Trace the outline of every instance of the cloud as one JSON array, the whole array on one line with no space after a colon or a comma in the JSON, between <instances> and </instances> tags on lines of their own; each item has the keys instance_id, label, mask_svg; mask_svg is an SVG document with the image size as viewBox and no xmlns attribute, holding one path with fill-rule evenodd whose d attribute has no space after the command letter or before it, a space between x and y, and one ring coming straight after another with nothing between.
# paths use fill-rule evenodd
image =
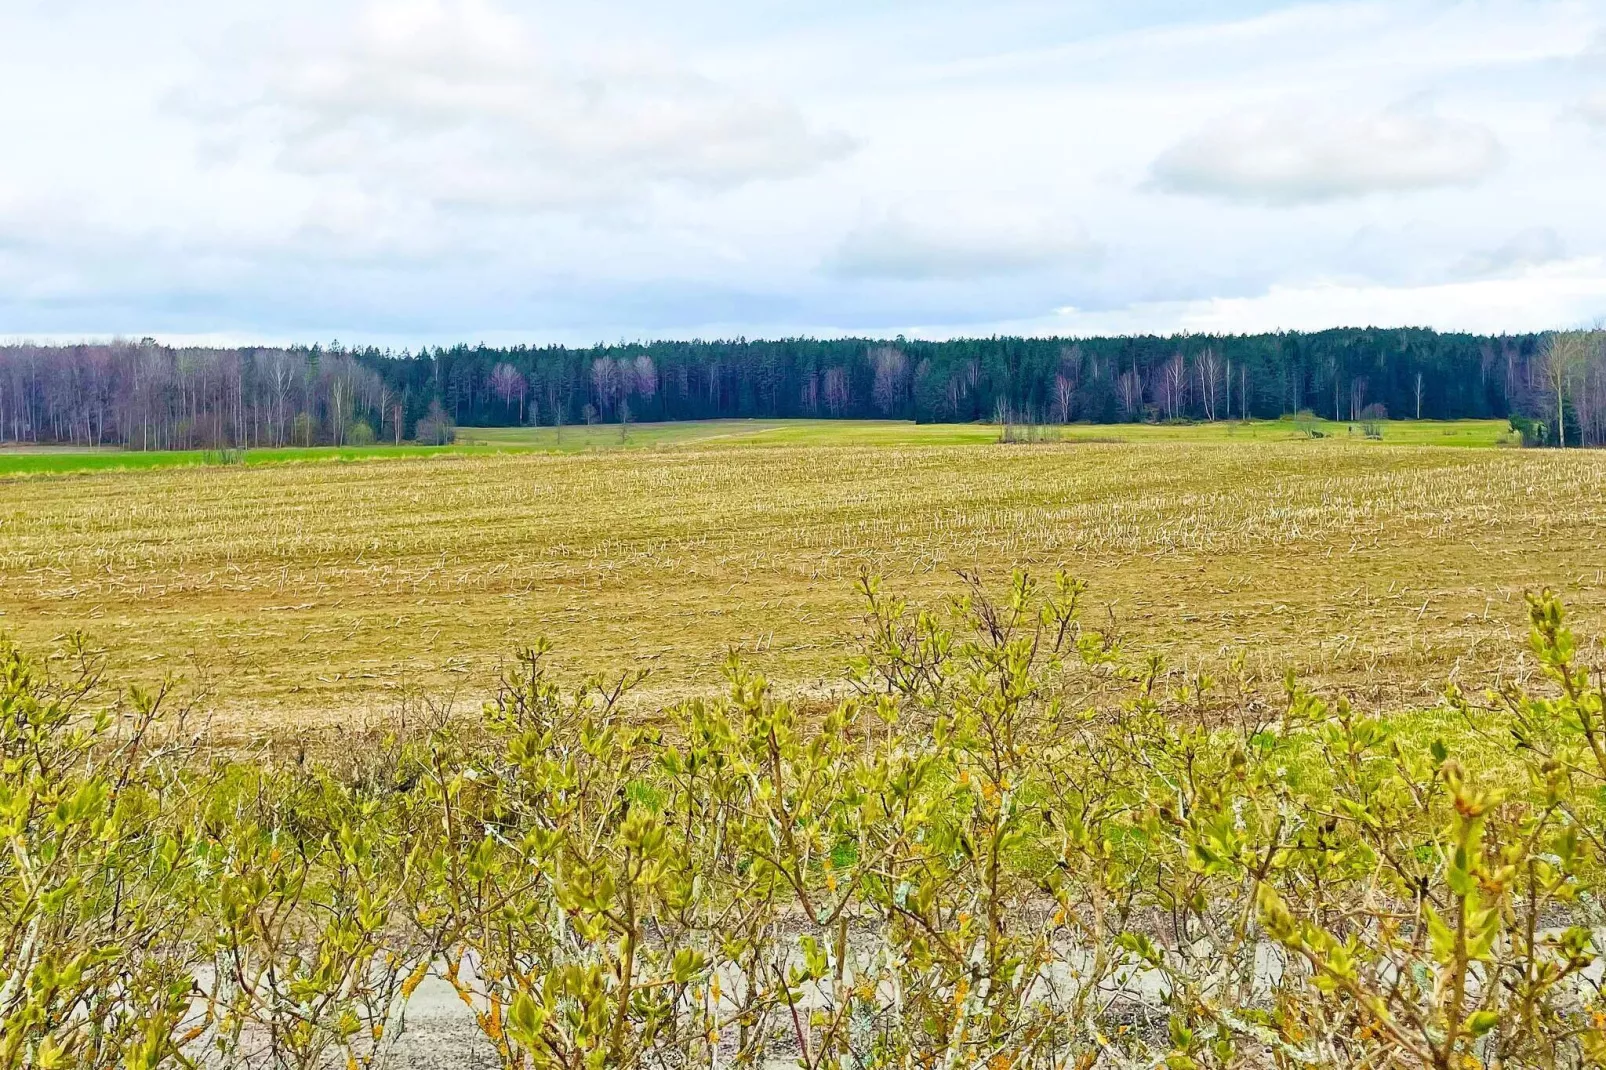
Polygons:
<instances>
[{"instance_id":1,"label":"cloud","mask_svg":"<svg viewBox=\"0 0 1606 1070\"><path fill-rule=\"evenodd\" d=\"M1547 248L1524 228L1551 226L1574 256L1606 249L1606 225L1593 210L1606 125L1585 126L1576 105L1606 89L1602 50L1579 56L1602 22L1602 0L1506 0L1474 5L1353 0L1222 5L1039 3L926 5L912 24L906 5L516 0L138 0L125 4L0 3L0 319L8 330L261 330L267 337L431 339L522 331L529 340L851 331L936 323L979 334L1065 306L1132 311L1126 326L1160 326L1180 303L1220 297L1210 322L1294 322L1289 301L1229 303L1283 285L1301 292L1300 322L1344 322L1369 313L1336 287L1405 287L1401 315L1436 282L1528 287ZM1503 155L1498 173L1469 191L1340 199L1483 172ZM1477 300L1442 307L1487 321L1481 289ZM1290 117L1276 108L1305 100L1328 110ZM1553 305L1513 307L1525 323ZM1156 187L1207 196L1155 196Z\"/></svg>"},{"instance_id":2,"label":"cloud","mask_svg":"<svg viewBox=\"0 0 1606 1070\"><path fill-rule=\"evenodd\" d=\"M1599 130L1606 131L1606 91L1589 96L1577 105L1577 113L1585 122Z\"/></svg>"},{"instance_id":3,"label":"cloud","mask_svg":"<svg viewBox=\"0 0 1606 1070\"><path fill-rule=\"evenodd\" d=\"M1594 257L1558 261L1513 277L1456 281L1422 286L1396 286L1317 282L1300 285L1274 285L1257 295L1135 304L1106 310L1058 309L1055 317L1017 326L1024 333L1104 334L1150 332L1262 332L1284 330L1318 330L1334 326L1419 327L1485 333L1540 331L1595 322L1606 308L1606 262Z\"/></svg>"},{"instance_id":4,"label":"cloud","mask_svg":"<svg viewBox=\"0 0 1606 1070\"><path fill-rule=\"evenodd\" d=\"M208 121L216 148L243 157L266 145L276 166L301 175L351 179L371 193L458 208L527 210L613 204L643 196L656 186L669 183L718 192L758 180L794 177L851 153L855 143L843 133L817 130L791 105L744 92L655 58L624 54L583 56L535 41L522 21L481 0L428 0L370 7L327 48L311 50L270 48L215 85L193 91L180 105Z\"/></svg>"},{"instance_id":5,"label":"cloud","mask_svg":"<svg viewBox=\"0 0 1606 1070\"><path fill-rule=\"evenodd\" d=\"M1079 225L1005 212L968 220L950 217L940 221L912 221L899 212L889 212L878 218L861 223L848 233L826 265L833 274L847 279L960 280L1009 275L1097 259L1102 250Z\"/></svg>"},{"instance_id":6,"label":"cloud","mask_svg":"<svg viewBox=\"0 0 1606 1070\"><path fill-rule=\"evenodd\" d=\"M1342 118L1288 112L1231 119L1192 135L1164 152L1151 166L1152 187L1168 192L1198 195L1239 202L1290 205L1325 202L1383 192L1404 192L1475 183L1493 170L1503 159L1502 147L1491 132L1478 125L1408 110L1394 109L1367 116Z\"/></svg>"},{"instance_id":7,"label":"cloud","mask_svg":"<svg viewBox=\"0 0 1606 1070\"><path fill-rule=\"evenodd\" d=\"M1499 246L1492 249L1475 252L1467 256L1452 269L1452 274L1461 278L1482 278L1506 275L1518 270L1540 266L1560 260L1565 256L1564 244L1556 231L1548 227L1538 227L1521 231Z\"/></svg>"}]
</instances>

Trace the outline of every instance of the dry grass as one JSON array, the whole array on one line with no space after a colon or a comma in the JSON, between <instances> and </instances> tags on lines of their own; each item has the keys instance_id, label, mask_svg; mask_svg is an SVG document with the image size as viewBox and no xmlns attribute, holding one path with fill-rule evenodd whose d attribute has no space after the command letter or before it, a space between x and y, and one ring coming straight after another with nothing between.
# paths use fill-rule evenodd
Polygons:
<instances>
[{"instance_id":1,"label":"dry grass","mask_svg":"<svg viewBox=\"0 0 1606 1070\"><path fill-rule=\"evenodd\" d=\"M1057 446L779 447L557 455L513 454L374 460L360 464L160 469L18 479L0 483L0 629L29 644L86 628L136 680L173 672L210 682L241 727L347 722L388 712L407 689L474 697L511 649L545 633L573 669L647 661L664 692L702 683L733 645L787 685L813 686L833 680L857 611L852 581L862 568L883 573L890 587L925 599L956 588L959 568L997 578L1015 566L1066 567L1087 579L1133 643L1162 645L1178 659L1213 659L1238 646L1269 673L1288 663L1388 703L1430 693L1457 665L1481 675L1520 638L1522 590L1547 583L1565 592L1584 631L1598 631L1606 601L1606 512L1600 505L1606 454L1365 446L1331 440L1316 442L1066 444Z\"/></svg>"}]
</instances>

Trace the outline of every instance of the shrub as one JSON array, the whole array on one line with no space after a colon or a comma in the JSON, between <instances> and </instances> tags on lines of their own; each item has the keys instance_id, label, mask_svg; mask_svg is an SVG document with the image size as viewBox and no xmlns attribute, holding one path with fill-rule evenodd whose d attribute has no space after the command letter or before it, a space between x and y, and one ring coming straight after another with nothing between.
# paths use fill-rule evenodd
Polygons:
<instances>
[{"instance_id":1,"label":"shrub","mask_svg":"<svg viewBox=\"0 0 1606 1070\"><path fill-rule=\"evenodd\" d=\"M734 659L723 692L642 717L629 703L639 672L560 685L542 644L522 654L485 710L479 732L457 723L393 742L361 769L209 757L162 714L167 694L109 697L82 642L44 665L6 649L0 688L0 903L0 1066L384 1065L412 990L433 970L459 991L504 1068L796 1063L805 1066L1537 1066L1597 1064L1606 1054L1595 968L1606 769L1606 680L1583 668L1555 597L1532 598L1530 646L1549 682L1538 691L1508 680L1480 698L1453 689L1430 719L1385 719L1310 693L1290 677L1271 695L1234 660L1220 678L1180 675L1081 621L1084 586L1062 575L1043 587L1020 575L995 599L977 582L945 612L915 611L866 578L864 633L845 699L825 706L786 700Z\"/></svg>"},{"instance_id":2,"label":"shrub","mask_svg":"<svg viewBox=\"0 0 1606 1070\"><path fill-rule=\"evenodd\" d=\"M445 445L452 443L455 433L455 426L450 416L441 406L438 401L432 401L427 414L416 422L414 435L416 443L431 445Z\"/></svg>"},{"instance_id":3,"label":"shrub","mask_svg":"<svg viewBox=\"0 0 1606 1070\"><path fill-rule=\"evenodd\" d=\"M1548 440L1548 433L1544 422L1519 414L1513 414L1509 419L1509 426L1512 432L1518 435L1521 443L1525 447L1543 446Z\"/></svg>"},{"instance_id":4,"label":"shrub","mask_svg":"<svg viewBox=\"0 0 1606 1070\"><path fill-rule=\"evenodd\" d=\"M9 646L0 649L0 837L6 844L0 876L0 1066L158 1066L175 1058L189 1021L190 978L199 961L190 899L205 866L181 827L204 783L190 781L181 753L153 748L149 739L164 697L133 692L127 711L94 706L100 686L98 658L76 637L53 664L37 664Z\"/></svg>"},{"instance_id":5,"label":"shrub","mask_svg":"<svg viewBox=\"0 0 1606 1070\"><path fill-rule=\"evenodd\" d=\"M1381 440L1383 436L1383 428L1388 416L1386 407L1380 403L1372 403L1363 408L1360 415L1363 432L1368 439Z\"/></svg>"}]
</instances>

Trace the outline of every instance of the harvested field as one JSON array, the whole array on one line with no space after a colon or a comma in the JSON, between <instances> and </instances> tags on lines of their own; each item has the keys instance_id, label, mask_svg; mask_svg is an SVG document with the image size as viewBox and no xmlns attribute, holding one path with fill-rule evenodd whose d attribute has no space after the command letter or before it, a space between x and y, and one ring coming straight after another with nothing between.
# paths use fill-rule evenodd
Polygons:
<instances>
[{"instance_id":1,"label":"harvested field","mask_svg":"<svg viewBox=\"0 0 1606 1070\"><path fill-rule=\"evenodd\" d=\"M838 672L861 569L884 574L890 588L926 599L958 588L961 569L995 580L1014 568L1066 568L1089 581L1093 603L1108 605L1129 640L1194 660L1245 647L1251 663L1277 673L1286 663L1389 704L1431 694L1457 666L1483 674L1513 649L1523 590L1547 584L1562 590L1585 632L1595 631L1606 605L1606 456L1594 453L1244 439L1240 441L1070 442L1038 445L710 446L565 454L472 452L336 463L168 468L12 478L0 484L0 629L30 645L81 628L112 653L113 667L131 679L228 679L221 706L242 728L348 723L389 712L407 690L472 700L513 648L546 634L572 670L646 663L658 694L687 688L737 647L786 687L828 686Z\"/></svg>"}]
</instances>

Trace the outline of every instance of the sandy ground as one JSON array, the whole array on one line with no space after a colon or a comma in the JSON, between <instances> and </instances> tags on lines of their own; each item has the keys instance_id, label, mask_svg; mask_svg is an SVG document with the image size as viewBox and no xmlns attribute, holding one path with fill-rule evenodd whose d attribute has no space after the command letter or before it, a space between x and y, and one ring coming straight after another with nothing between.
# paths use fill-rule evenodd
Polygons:
<instances>
[{"instance_id":1,"label":"sandy ground","mask_svg":"<svg viewBox=\"0 0 1606 1070\"><path fill-rule=\"evenodd\" d=\"M437 977L429 977L414 993L405 1015L403 1031L398 1039L393 1064L399 1070L492 1070L497 1066L496 1057L468 1011L449 984Z\"/></svg>"}]
</instances>

